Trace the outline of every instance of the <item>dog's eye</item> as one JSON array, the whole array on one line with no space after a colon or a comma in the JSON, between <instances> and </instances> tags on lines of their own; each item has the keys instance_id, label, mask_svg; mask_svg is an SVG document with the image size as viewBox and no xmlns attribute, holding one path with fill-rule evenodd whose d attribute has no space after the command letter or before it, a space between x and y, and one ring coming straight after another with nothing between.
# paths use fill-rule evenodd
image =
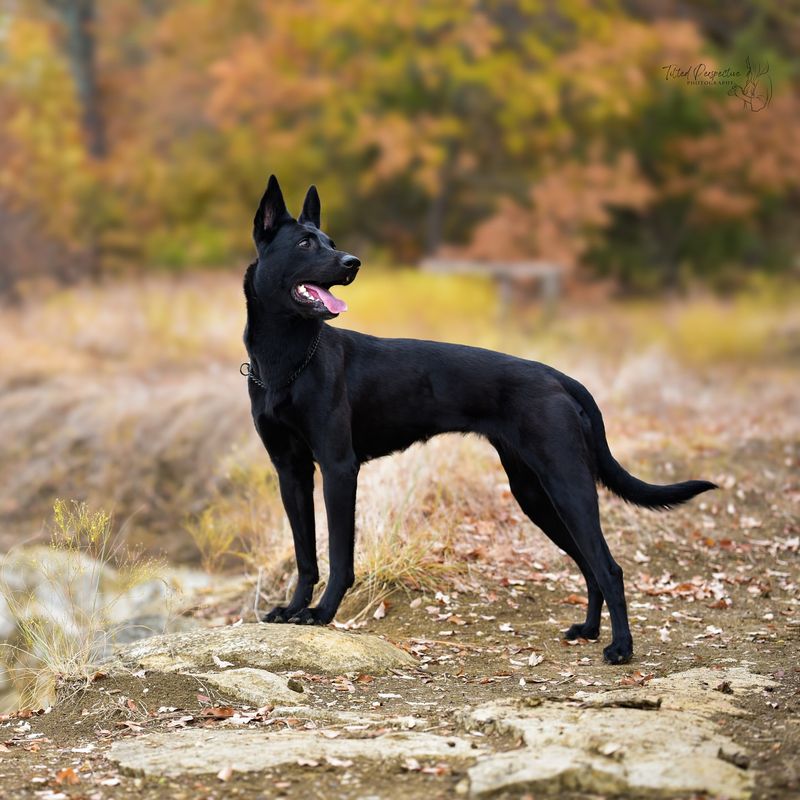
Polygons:
<instances>
[{"instance_id":1,"label":"dog's eye","mask_svg":"<svg viewBox=\"0 0 800 800\"><path fill-rule=\"evenodd\" d=\"M301 239L297 244L298 247L303 248L309 248L311 244L311 243L310 239L306 237L306 238Z\"/></svg>"},{"instance_id":2,"label":"dog's eye","mask_svg":"<svg viewBox=\"0 0 800 800\"><path fill-rule=\"evenodd\" d=\"M333 240L330 240L329 242L329 246L333 249L335 250L336 248L336 246Z\"/></svg>"}]
</instances>

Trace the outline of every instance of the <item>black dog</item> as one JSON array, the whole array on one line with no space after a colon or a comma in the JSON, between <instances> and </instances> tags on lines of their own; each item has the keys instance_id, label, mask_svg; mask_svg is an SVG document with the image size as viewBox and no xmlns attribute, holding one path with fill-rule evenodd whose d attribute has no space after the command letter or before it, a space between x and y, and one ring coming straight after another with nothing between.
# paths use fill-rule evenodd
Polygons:
<instances>
[{"instance_id":1,"label":"black dog","mask_svg":"<svg viewBox=\"0 0 800 800\"><path fill-rule=\"evenodd\" d=\"M354 522L357 481L360 464L445 432L473 432L483 435L498 451L513 493L526 515L578 564L589 588L586 622L571 626L565 637L597 639L603 600L608 604L612 625L612 643L603 651L606 661L616 664L630 660L632 648L621 569L612 558L600 527L596 481L632 503L653 508L670 507L716 486L708 481L691 481L665 486L650 485L628 474L612 456L606 440L602 416L590 393L578 382L548 366L479 348L410 339L384 339L324 325L347 306L329 292L332 286L352 283L360 267L359 259L338 249L320 228L320 202L315 186L309 189L298 221L288 214L278 182L272 175L253 222L258 258L247 270L244 283L248 319L244 339L250 358L248 383L255 426L277 471L282 498L293 534L298 570L297 587L288 606L274 608L265 617L266 622L329 623L354 579ZM318 606L308 607L318 577L313 496L315 461L321 466L329 532L330 578Z\"/></svg>"}]
</instances>

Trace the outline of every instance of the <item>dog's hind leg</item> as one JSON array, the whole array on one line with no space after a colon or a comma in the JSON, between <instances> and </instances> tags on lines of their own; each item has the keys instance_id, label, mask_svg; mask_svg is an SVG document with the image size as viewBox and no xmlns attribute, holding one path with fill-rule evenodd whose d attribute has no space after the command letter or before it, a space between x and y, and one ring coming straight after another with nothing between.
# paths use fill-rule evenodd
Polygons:
<instances>
[{"instance_id":1,"label":"dog's hind leg","mask_svg":"<svg viewBox=\"0 0 800 800\"><path fill-rule=\"evenodd\" d=\"M630 660L632 653L632 640L628 620L622 569L613 559L604 538L600 523L596 485L588 465L583 461L577 445L566 452L562 449L542 465L537 473L557 513L592 571L609 610L612 626L612 643L603 650L605 660L613 664L625 663ZM531 454L533 463L543 456Z\"/></svg>"},{"instance_id":2,"label":"dog's hind leg","mask_svg":"<svg viewBox=\"0 0 800 800\"><path fill-rule=\"evenodd\" d=\"M536 473L557 514L593 573L610 613L612 628L612 643L603 650L605 660L613 664L625 663L632 657L632 642L625 599L622 569L612 557L602 532L595 479L591 467L591 455L576 408L566 397L555 396L539 406L535 420L528 421L520 428L518 442L513 443L518 456Z\"/></svg>"},{"instance_id":3,"label":"dog's hind leg","mask_svg":"<svg viewBox=\"0 0 800 800\"><path fill-rule=\"evenodd\" d=\"M579 638L596 639L599 634L603 596L591 569L555 510L548 496L544 491L536 474L511 453L498 448L502 464L508 476L511 491L524 513L562 550L575 561L587 584L588 602L585 622L573 624L563 635L570 641Z\"/></svg>"}]
</instances>

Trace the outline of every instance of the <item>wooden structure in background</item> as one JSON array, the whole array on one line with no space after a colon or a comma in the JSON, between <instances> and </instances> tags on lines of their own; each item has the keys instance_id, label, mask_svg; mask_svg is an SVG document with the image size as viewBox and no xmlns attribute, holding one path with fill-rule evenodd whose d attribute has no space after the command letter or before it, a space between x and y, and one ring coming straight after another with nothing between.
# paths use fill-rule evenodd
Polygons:
<instances>
[{"instance_id":1,"label":"wooden structure in background","mask_svg":"<svg viewBox=\"0 0 800 800\"><path fill-rule=\"evenodd\" d=\"M518 307L540 302L549 310L553 310L563 294L564 270L560 265L543 261L488 262L454 258L429 258L422 261L420 265L421 269L430 273L464 275L478 275L491 278L498 287L499 312L502 316Z\"/></svg>"}]
</instances>

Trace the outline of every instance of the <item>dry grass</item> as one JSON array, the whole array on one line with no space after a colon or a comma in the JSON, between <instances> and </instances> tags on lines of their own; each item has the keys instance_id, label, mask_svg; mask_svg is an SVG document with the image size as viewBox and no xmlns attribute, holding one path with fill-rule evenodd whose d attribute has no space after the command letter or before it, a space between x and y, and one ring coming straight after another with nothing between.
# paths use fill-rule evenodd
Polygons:
<instances>
[{"instance_id":1,"label":"dry grass","mask_svg":"<svg viewBox=\"0 0 800 800\"><path fill-rule=\"evenodd\" d=\"M417 445L391 459L375 461L362 467L357 504L356 586L348 595L347 613L359 617L399 587L432 589L462 570L463 562L453 552L454 520L492 513L499 463L494 451L477 437L444 436L424 446ZM291 593L294 562L291 534L280 501L275 474L268 466L243 465L232 457L232 466L204 511L188 521L187 527L202 555L204 567L212 570L243 568L252 574L261 570L265 602L284 602ZM327 570L327 523L318 473L315 499L317 539L322 580L316 594L324 592Z\"/></svg>"},{"instance_id":2,"label":"dry grass","mask_svg":"<svg viewBox=\"0 0 800 800\"><path fill-rule=\"evenodd\" d=\"M115 608L131 590L158 577L162 565L157 560L134 553L121 545L114 531L110 516L102 510L92 511L83 503L56 500L53 510L53 525L48 549L21 550L6 555L0 563L0 598L4 603L6 621L13 620L16 629L9 641L3 644L0 660L18 692L23 707L40 707L53 701L57 683L63 679L90 680L110 651L117 627Z\"/></svg>"},{"instance_id":3,"label":"dry grass","mask_svg":"<svg viewBox=\"0 0 800 800\"><path fill-rule=\"evenodd\" d=\"M230 567L237 561L249 569L257 569L267 565L282 565L291 555L291 542L280 499L276 474L267 464L266 457L260 459L260 464L249 461L240 453L234 453L214 494L207 499L207 504L201 513L190 518L185 526L200 552L203 566L210 572Z\"/></svg>"},{"instance_id":4,"label":"dry grass","mask_svg":"<svg viewBox=\"0 0 800 800\"><path fill-rule=\"evenodd\" d=\"M251 570L265 565L277 584L292 569L290 537L277 495L274 477L251 425L244 383L237 366L246 357L240 340L244 317L239 275L203 275L183 278L158 278L61 292L0 313L0 436L5 445L0 461L0 549L42 530L55 496L71 496L113 510L131 540L162 549L178 560L201 559L210 570L231 566L231 554ZM365 272L354 285L340 291L352 308L340 324L373 333L454 340L501 349L552 363L584 381L603 405L614 452L632 459L640 446L669 445L671 436L700 445L724 435L724 422L747 414L754 388L767 408L753 425L788 425L793 374L785 358L798 348L798 290L763 285L729 301L706 297L683 302L619 304L587 308L564 307L551 323L524 333L510 320L498 320L494 291L485 281L425 275L411 271ZM469 507L475 515L492 510L493 453L481 442L448 438L364 468L360 485L358 566L365 607L392 586L421 584L438 571L455 569L449 550L453 527ZM324 552L324 514L318 497L320 552ZM666 425L664 408L674 411ZM732 390L719 392L726 380Z\"/></svg>"}]
</instances>

